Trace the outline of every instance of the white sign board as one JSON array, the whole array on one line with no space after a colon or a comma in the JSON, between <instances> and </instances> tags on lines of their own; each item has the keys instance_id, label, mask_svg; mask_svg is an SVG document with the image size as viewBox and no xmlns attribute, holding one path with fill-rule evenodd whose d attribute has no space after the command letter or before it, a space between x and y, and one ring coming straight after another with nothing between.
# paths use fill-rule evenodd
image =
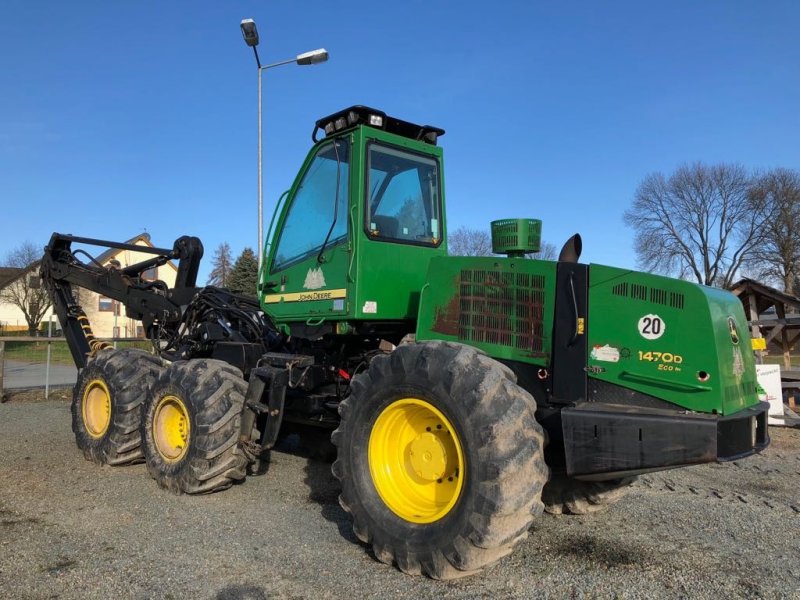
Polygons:
<instances>
[{"instance_id":1,"label":"white sign board","mask_svg":"<svg viewBox=\"0 0 800 600\"><path fill-rule=\"evenodd\" d=\"M785 425L784 414L780 369L780 365L771 365L763 364L761 365L756 365L758 383L766 391L766 398L763 398L770 404L768 425Z\"/></svg>"}]
</instances>

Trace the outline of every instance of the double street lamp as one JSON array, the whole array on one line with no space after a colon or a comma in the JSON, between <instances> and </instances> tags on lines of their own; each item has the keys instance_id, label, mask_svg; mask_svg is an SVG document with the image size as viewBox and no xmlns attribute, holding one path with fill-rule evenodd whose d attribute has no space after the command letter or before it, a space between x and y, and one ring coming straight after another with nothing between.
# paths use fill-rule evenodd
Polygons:
<instances>
[{"instance_id":1,"label":"double street lamp","mask_svg":"<svg viewBox=\"0 0 800 600\"><path fill-rule=\"evenodd\" d=\"M259 42L259 36L254 19L243 19L240 25L244 40L248 46L253 48L258 70L258 247L258 256L259 272L262 264L264 248L263 231L263 191L262 160L263 154L262 131L262 74L265 70L287 64L294 63L301 65L313 65L327 61L329 56L327 51L323 48L299 54L294 58L262 66L257 50Z\"/></svg>"}]
</instances>

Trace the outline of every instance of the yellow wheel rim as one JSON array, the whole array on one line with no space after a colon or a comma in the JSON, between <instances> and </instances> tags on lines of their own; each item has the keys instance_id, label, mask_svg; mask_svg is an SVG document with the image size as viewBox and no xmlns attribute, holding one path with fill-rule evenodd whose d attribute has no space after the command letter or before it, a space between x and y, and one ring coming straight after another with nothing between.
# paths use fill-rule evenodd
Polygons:
<instances>
[{"instance_id":1,"label":"yellow wheel rim","mask_svg":"<svg viewBox=\"0 0 800 600\"><path fill-rule=\"evenodd\" d=\"M461 443L454 427L441 411L425 400L413 398L405 398L393 402L382 411L372 428L368 446L368 461L373 482L380 497L390 510L400 517L412 523L431 523L447 515L456 503L463 487L465 475L465 464Z\"/></svg>"},{"instance_id":2,"label":"yellow wheel rim","mask_svg":"<svg viewBox=\"0 0 800 600\"><path fill-rule=\"evenodd\" d=\"M111 419L111 400L110 393L107 386L103 380L99 379L95 379L90 381L84 390L81 405L82 418L86 430L91 437L98 439L102 437L107 432Z\"/></svg>"},{"instance_id":3,"label":"yellow wheel rim","mask_svg":"<svg viewBox=\"0 0 800 600\"><path fill-rule=\"evenodd\" d=\"M186 454L190 432L190 423L188 411L182 400L172 395L166 395L161 399L156 407L153 420L153 432L156 448L163 459L168 462L174 462L179 460Z\"/></svg>"}]
</instances>

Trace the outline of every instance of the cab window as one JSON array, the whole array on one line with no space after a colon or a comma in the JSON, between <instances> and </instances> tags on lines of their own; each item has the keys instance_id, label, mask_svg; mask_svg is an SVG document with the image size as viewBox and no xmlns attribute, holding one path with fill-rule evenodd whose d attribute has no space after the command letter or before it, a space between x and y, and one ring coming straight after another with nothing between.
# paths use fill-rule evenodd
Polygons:
<instances>
[{"instance_id":1,"label":"cab window","mask_svg":"<svg viewBox=\"0 0 800 600\"><path fill-rule=\"evenodd\" d=\"M367 149L368 171L367 183L366 230L370 237L377 240L404 242L425 245L438 245L441 239L440 226L440 203L438 161L434 158L371 142Z\"/></svg>"},{"instance_id":2,"label":"cab window","mask_svg":"<svg viewBox=\"0 0 800 600\"><path fill-rule=\"evenodd\" d=\"M278 270L320 251L323 245L329 248L347 239L347 212L349 181L349 145L347 140L338 139L322 147L309 166L298 187L291 202L276 249L272 271ZM338 186L338 205L337 200L337 182Z\"/></svg>"}]
</instances>

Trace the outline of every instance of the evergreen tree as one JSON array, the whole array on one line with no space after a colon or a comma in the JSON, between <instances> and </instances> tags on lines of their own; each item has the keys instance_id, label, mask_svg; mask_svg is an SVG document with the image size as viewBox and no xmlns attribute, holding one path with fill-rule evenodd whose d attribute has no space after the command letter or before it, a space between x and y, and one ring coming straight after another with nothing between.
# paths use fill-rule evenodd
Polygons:
<instances>
[{"instance_id":1,"label":"evergreen tree","mask_svg":"<svg viewBox=\"0 0 800 600\"><path fill-rule=\"evenodd\" d=\"M211 285L219 287L228 287L232 268L232 260L230 248L227 242L223 242L216 249L213 260L213 267L207 281L207 285Z\"/></svg>"},{"instance_id":2,"label":"evergreen tree","mask_svg":"<svg viewBox=\"0 0 800 600\"><path fill-rule=\"evenodd\" d=\"M246 247L236 261L230 274L228 282L228 286L232 292L256 296L256 292L258 272L258 262L252 248Z\"/></svg>"}]
</instances>

